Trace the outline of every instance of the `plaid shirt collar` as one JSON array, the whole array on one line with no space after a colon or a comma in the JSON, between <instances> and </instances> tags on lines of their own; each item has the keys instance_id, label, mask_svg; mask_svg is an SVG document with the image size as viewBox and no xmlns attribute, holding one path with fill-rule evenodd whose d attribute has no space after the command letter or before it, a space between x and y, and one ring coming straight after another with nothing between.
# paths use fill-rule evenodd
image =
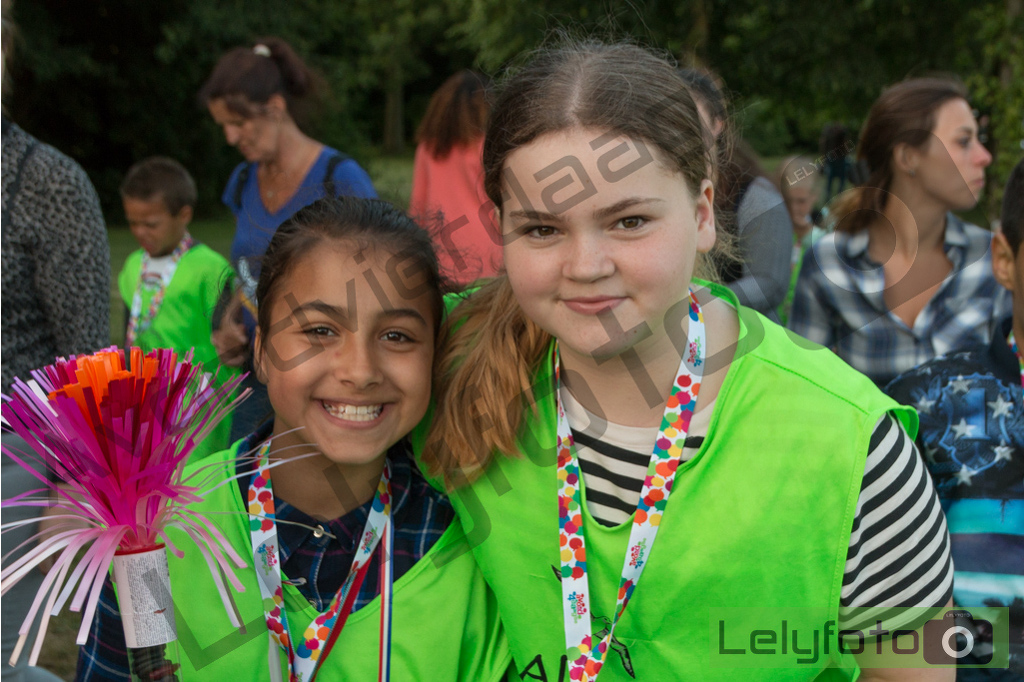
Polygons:
<instances>
[{"instance_id":1,"label":"plaid shirt collar","mask_svg":"<svg viewBox=\"0 0 1024 682\"><path fill-rule=\"evenodd\" d=\"M306 544L319 546L327 540L324 532L317 533L321 529L335 536L345 551L354 554L360 540L372 503L372 499L342 516L331 520L320 520L296 508L275 496L275 516L280 522L278 529L279 554L282 565L287 563L294 551ZM402 515L409 497L413 474L407 440L403 439L394 445L386 454L392 465L392 515L397 519ZM247 436L240 448L240 452L254 451L269 437L272 428L268 425ZM239 485L243 501L247 498L251 476L239 477Z\"/></svg>"},{"instance_id":2,"label":"plaid shirt collar","mask_svg":"<svg viewBox=\"0 0 1024 682\"><path fill-rule=\"evenodd\" d=\"M944 252L949 256L955 270L959 270L963 265L964 257L970 245L970 240L963 221L952 213L947 213L944 240ZM877 268L880 264L873 262L868 255L869 235L867 229L836 240L837 249L841 250L841 254L847 262L856 263L862 263Z\"/></svg>"}]
</instances>

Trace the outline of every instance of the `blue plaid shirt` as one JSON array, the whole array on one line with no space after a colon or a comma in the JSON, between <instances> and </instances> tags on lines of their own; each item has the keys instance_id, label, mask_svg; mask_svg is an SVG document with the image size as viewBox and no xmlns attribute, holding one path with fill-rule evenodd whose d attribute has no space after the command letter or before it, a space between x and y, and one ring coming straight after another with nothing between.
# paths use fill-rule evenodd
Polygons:
<instances>
[{"instance_id":1,"label":"blue plaid shirt","mask_svg":"<svg viewBox=\"0 0 1024 682\"><path fill-rule=\"evenodd\" d=\"M832 349L849 364L882 386L898 375L936 356L974 345L987 345L1000 320L1011 312L1011 300L1008 292L995 281L991 270L990 233L949 213L945 233L944 251L952 264L952 270L910 328L889 309L884 301L885 279L883 267L868 257L868 233L864 231L855 234L833 233L822 237L805 256L797 283L789 328L809 340Z\"/></svg>"},{"instance_id":2,"label":"blue plaid shirt","mask_svg":"<svg viewBox=\"0 0 1024 682\"><path fill-rule=\"evenodd\" d=\"M282 572L317 611L324 612L348 573L366 521L372 501L338 519L324 522L311 517L279 499L275 499L275 509L278 520L293 522L278 524ZM447 529L455 515L449 500L429 485L412 462L408 453L408 444L403 441L391 448L393 510L395 525L393 559L394 580L398 579L423 557ZM89 682L126 681L131 679L122 624L112 583L108 577L103 587L96 615L86 643L80 648L76 680ZM354 604L353 611L360 609L379 595L379 554L375 553ZM269 434L269 427L266 434L258 432L249 436L238 452L245 453L257 447ZM246 499L251 476L239 478L240 493L239 508L244 508L240 501ZM319 537L313 531L320 525L326 532ZM175 595L180 600L188 595Z\"/></svg>"}]
</instances>

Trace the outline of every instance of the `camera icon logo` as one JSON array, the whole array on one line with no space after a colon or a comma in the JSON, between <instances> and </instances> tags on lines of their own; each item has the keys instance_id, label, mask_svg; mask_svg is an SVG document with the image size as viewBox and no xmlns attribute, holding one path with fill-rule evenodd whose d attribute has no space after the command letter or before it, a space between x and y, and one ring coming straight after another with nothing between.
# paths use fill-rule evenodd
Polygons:
<instances>
[{"instance_id":1,"label":"camera icon logo","mask_svg":"<svg viewBox=\"0 0 1024 682\"><path fill-rule=\"evenodd\" d=\"M974 618L969 611L959 609L946 612L941 619L927 621L924 625L922 635L923 649L922 654L927 663L935 665L954 665L973 653L972 663L986 664L992 660L993 654L990 640L981 647L982 641L991 637L992 625L989 621Z\"/></svg>"}]
</instances>

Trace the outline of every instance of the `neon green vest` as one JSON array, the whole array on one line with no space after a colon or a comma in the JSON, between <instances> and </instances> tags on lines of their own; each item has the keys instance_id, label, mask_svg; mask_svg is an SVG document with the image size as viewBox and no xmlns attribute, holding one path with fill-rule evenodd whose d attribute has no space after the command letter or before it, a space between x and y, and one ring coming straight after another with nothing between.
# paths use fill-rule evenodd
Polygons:
<instances>
[{"instance_id":1,"label":"neon green vest","mask_svg":"<svg viewBox=\"0 0 1024 682\"><path fill-rule=\"evenodd\" d=\"M467 547L460 523L456 519L424 557L394 584L392 628L392 680L496 681L502 679L510 660L493 593L488 589ZM195 511L209 514L249 566L236 572L246 588L243 594L234 594L246 632L242 633L232 627L203 557L180 529L169 530L170 541L186 552L182 560L168 554L178 636L179 680L232 680L249 682L269 680L268 657L270 642L253 562L248 522L236 482L230 481L209 493ZM317 678L318 682L373 680L377 678L380 605L380 597L351 615ZM214 455L189 468L211 466L199 475L222 482L235 473L236 447ZM304 628L317 614L295 587L285 584L285 603L290 621Z\"/></svg>"},{"instance_id":2,"label":"neon green vest","mask_svg":"<svg viewBox=\"0 0 1024 682\"><path fill-rule=\"evenodd\" d=\"M211 340L211 317L221 292L233 275L227 260L204 244L197 244L182 256L156 316L149 328L136 338L136 344L146 352L158 348L170 348L182 355L194 348L194 360L201 363L206 371L217 374L219 385L240 373L239 368L221 367ZM139 277L143 251L140 249L130 254L118 278L119 291L126 307L130 309ZM232 421L229 414L193 452L192 460L228 448ZM142 310L145 315L152 298L152 292L143 290Z\"/></svg>"},{"instance_id":3,"label":"neon green vest","mask_svg":"<svg viewBox=\"0 0 1024 682\"><path fill-rule=\"evenodd\" d=\"M712 609L723 607L789 607L789 627L822 628L820 617L837 617L847 549L872 429L886 411L895 411L913 438L917 426L916 413L898 406L828 350L789 337L788 332L749 309L741 308L741 332L736 354L716 403L707 438L694 458L680 466L661 529L640 582L620 622L599 680L767 680L847 678L853 671L824 670L830 659L797 668L725 668L730 657L710 656L713 637ZM499 457L481 478L451 496L482 571L497 597L521 680L567 681L561 586L558 579L559 535L555 465L556 419L550 356L541 365L534 386L540 405L519 439L519 458ZM598 632L612 615L630 529L629 523L611 529L600 525L584 511L592 615ZM735 304L735 299L720 286L713 291ZM812 618L802 607L818 609ZM830 652L838 651L833 635Z\"/></svg>"}]
</instances>

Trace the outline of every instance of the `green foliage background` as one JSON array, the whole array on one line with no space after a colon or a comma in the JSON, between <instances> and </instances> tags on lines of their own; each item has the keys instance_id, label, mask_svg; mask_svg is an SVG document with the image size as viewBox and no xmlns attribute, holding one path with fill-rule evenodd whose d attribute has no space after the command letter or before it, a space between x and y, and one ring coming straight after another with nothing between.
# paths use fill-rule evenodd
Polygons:
<instances>
[{"instance_id":1,"label":"green foliage background","mask_svg":"<svg viewBox=\"0 0 1024 682\"><path fill-rule=\"evenodd\" d=\"M559 31L599 37L628 38L663 49L685 64L708 65L722 75L733 97L734 110L745 136L761 154L816 153L819 131L827 121L841 121L856 129L883 87L906 77L939 71L956 74L971 86L976 107L992 116L990 136L997 157L990 173L990 188L998 188L1022 152L1024 105L1024 56L1021 0L995 1L856 0L845 2L810 0L635 0L625 3L554 0L292 0L162 0L156 3L121 0L18 0L12 15L21 32L8 68L14 85L4 92L6 112L25 129L78 159L93 178L108 211L118 210L116 189L122 173L133 161L156 152L179 158L192 170L201 189L201 212L216 211L224 181L239 159L195 100L195 93L222 52L268 34L284 36L324 77L330 88L308 128L314 136L368 163L385 145L393 152L410 140L431 93L453 70L471 65L496 74ZM990 192L990 213L999 196Z\"/></svg>"}]
</instances>

